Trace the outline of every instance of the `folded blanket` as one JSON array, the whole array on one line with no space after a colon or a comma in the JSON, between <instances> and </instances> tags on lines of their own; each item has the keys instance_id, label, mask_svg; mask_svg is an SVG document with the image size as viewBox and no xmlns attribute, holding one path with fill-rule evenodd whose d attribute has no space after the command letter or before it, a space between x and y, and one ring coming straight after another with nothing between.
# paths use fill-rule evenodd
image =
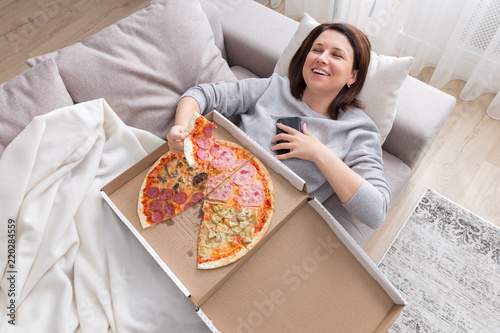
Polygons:
<instances>
[{"instance_id":1,"label":"folded blanket","mask_svg":"<svg viewBox=\"0 0 500 333\"><path fill-rule=\"evenodd\" d=\"M0 273L1 277L0 308L0 332L204 332L208 330L195 313L193 304L183 295L101 197L98 191L111 180L161 144L163 140L149 133L128 127L118 118L106 102L101 99L59 109L34 119L6 149L0 159ZM15 263L12 256L12 235L15 224Z\"/></svg>"}]
</instances>

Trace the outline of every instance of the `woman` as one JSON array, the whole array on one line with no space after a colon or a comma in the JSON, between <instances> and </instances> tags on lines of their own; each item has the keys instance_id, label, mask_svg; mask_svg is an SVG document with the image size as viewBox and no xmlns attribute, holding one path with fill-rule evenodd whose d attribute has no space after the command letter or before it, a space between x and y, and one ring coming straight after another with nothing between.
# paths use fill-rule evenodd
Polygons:
<instances>
[{"instance_id":1,"label":"woman","mask_svg":"<svg viewBox=\"0 0 500 333\"><path fill-rule=\"evenodd\" d=\"M288 153L276 156L306 181L310 195L322 202L335 193L350 214L374 229L381 225L386 216L390 198L390 192L384 176L379 132L375 124L361 109L361 104L356 98L364 83L370 59L370 44L366 36L356 28L343 24L323 24L314 29L304 41L294 56L290 64L288 77L282 77L275 74L265 79L248 79L233 83L202 84L189 89L181 98L177 107L175 124L167 136L172 151L182 153L182 140L188 136L185 129L194 112L205 113L215 109L227 117L237 114L241 116L241 129L251 136L264 148L274 152L281 149L289 149ZM277 123L278 118L299 116L303 122L302 131ZM276 135L276 126L286 132ZM283 139L286 143L276 143Z\"/></svg>"}]
</instances>

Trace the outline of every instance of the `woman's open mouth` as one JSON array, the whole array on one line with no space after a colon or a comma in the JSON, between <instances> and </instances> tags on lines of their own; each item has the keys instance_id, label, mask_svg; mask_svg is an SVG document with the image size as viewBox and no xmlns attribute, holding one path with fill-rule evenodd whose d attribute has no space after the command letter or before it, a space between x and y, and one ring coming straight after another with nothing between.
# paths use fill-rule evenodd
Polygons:
<instances>
[{"instance_id":1,"label":"woman's open mouth","mask_svg":"<svg viewBox=\"0 0 500 333\"><path fill-rule=\"evenodd\" d=\"M320 75L326 76L330 76L331 75L326 72L320 69L315 68L311 71L314 73Z\"/></svg>"}]
</instances>

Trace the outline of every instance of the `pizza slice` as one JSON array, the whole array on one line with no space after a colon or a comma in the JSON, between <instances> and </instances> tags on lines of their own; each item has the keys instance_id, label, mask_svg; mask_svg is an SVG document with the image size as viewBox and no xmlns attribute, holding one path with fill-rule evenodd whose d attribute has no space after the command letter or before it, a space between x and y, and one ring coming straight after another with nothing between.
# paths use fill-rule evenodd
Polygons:
<instances>
[{"instance_id":1,"label":"pizza slice","mask_svg":"<svg viewBox=\"0 0 500 333\"><path fill-rule=\"evenodd\" d=\"M138 214L142 227L146 228L175 216L206 196L207 192L207 182L211 168L208 163L200 164L189 166L186 160L183 156L167 152L158 159L148 172L144 180L140 190L138 202Z\"/></svg>"},{"instance_id":2,"label":"pizza slice","mask_svg":"<svg viewBox=\"0 0 500 333\"><path fill-rule=\"evenodd\" d=\"M212 269L228 265L238 260L246 254L248 250L242 243L242 229L238 218L239 210L232 206L206 200L203 207L203 214L198 243L198 269Z\"/></svg>"},{"instance_id":3,"label":"pizza slice","mask_svg":"<svg viewBox=\"0 0 500 333\"><path fill-rule=\"evenodd\" d=\"M269 227L271 222L275 204L274 189L273 183L270 174L264 165L258 158L254 157L246 164L231 176L229 176L234 188L232 200L236 202L243 207L256 211L256 221L252 220L253 233L250 239L245 239L244 242L245 247L250 250L264 237Z\"/></svg>"},{"instance_id":4,"label":"pizza slice","mask_svg":"<svg viewBox=\"0 0 500 333\"><path fill-rule=\"evenodd\" d=\"M195 113L192 117L186 129L190 134L184 141L184 154L189 165L192 165L196 163L211 161L213 157L209 152L212 146L214 146L216 140L213 137L212 132L217 126L198 113Z\"/></svg>"}]
</instances>

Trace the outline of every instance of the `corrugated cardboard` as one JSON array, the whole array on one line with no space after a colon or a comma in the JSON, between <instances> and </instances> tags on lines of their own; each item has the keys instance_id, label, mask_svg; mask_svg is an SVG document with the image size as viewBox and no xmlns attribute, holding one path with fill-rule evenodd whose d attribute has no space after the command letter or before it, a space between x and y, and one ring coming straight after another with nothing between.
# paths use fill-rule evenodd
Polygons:
<instances>
[{"instance_id":1,"label":"corrugated cardboard","mask_svg":"<svg viewBox=\"0 0 500 333\"><path fill-rule=\"evenodd\" d=\"M370 260L318 201L308 198L304 182L275 158L260 148L256 143L218 113L214 112L206 117L218 124L213 137L239 143L250 150L266 164L273 180L276 200L276 207L270 229L263 240L248 254L236 263L213 270L197 270L197 243L202 214L201 202L168 221L143 230L137 216L137 199L142 182L151 165L169 148L167 143L132 167L101 190L103 196L134 234L185 294L195 305L200 316L214 332L301 332L305 331L338 332L386 332L404 305L404 300Z\"/></svg>"}]
</instances>

